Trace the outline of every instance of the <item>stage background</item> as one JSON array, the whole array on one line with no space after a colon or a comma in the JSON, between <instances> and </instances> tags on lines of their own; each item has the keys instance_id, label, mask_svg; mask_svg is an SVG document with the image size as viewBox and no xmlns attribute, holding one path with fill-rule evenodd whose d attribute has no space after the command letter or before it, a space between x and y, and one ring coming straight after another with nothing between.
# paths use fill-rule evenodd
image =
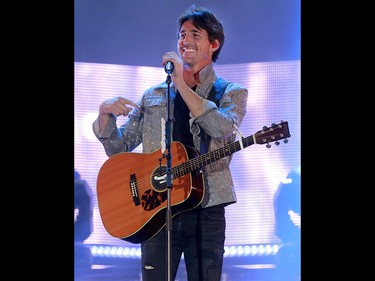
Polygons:
<instances>
[{"instance_id":1,"label":"stage background","mask_svg":"<svg viewBox=\"0 0 375 281\"><path fill-rule=\"evenodd\" d=\"M270 149L263 145L253 145L235 153L231 164L238 202L227 207L227 234L226 245L258 244L279 243L278 239L274 234L274 216L273 203L274 195L278 185L292 169L299 168L301 159L300 154L300 95L301 85L300 60L292 61L259 62L239 64L216 64L216 73L229 81L234 81L245 85L249 90L247 113L240 128L244 137L250 136L266 126L288 120L291 136L287 144L281 142L278 147L273 143ZM75 82L74 87L74 118L75 122L74 135L74 166L81 174L83 179L87 180L93 192L94 206L94 232L84 243L91 244L116 245L120 246L135 245L110 236L105 230L101 221L97 204L96 189L96 181L99 169L107 158L101 143L96 139L92 131L92 124L97 116L99 105L103 100L117 96L123 96L136 102L145 89L153 85L161 82L167 78L163 67L135 66L97 63L75 62L74 71ZM125 117L121 117L117 119L119 125L123 123Z\"/></svg>"}]
</instances>

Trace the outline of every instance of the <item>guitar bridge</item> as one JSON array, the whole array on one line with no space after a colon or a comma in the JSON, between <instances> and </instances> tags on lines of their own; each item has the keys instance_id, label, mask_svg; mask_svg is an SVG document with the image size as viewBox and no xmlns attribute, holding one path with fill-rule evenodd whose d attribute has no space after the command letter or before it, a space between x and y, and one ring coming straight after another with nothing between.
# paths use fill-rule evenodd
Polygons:
<instances>
[{"instance_id":1,"label":"guitar bridge","mask_svg":"<svg viewBox=\"0 0 375 281\"><path fill-rule=\"evenodd\" d=\"M136 179L136 178L135 174L131 174L130 177L130 189L135 206L136 206L140 205L140 201L139 197L137 184Z\"/></svg>"}]
</instances>

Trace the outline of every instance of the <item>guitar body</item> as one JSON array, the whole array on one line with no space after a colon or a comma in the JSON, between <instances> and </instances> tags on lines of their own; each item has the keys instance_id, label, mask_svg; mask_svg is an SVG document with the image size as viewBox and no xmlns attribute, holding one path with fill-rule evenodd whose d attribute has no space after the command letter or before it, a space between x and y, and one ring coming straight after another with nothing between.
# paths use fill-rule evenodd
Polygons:
<instances>
[{"instance_id":1,"label":"guitar body","mask_svg":"<svg viewBox=\"0 0 375 281\"><path fill-rule=\"evenodd\" d=\"M165 170L167 162L160 149L150 153L143 153L125 152L117 154L111 157L104 163L99 171L97 181L97 195L100 214L104 227L110 235L132 243L140 243L149 239L156 235L166 225L167 198L168 192ZM203 176L199 171L195 171L173 179L171 193L171 204L172 218L180 213L197 207L202 202L204 191L204 183ZM193 148L185 146L179 142L171 142L172 167L182 164L197 156L199 152Z\"/></svg>"}]
</instances>

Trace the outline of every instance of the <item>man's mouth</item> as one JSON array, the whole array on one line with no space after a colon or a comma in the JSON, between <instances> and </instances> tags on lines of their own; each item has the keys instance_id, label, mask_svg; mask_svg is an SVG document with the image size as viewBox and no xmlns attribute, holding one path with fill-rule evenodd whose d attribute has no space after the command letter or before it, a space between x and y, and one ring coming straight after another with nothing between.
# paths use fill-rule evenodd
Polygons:
<instances>
[{"instance_id":1,"label":"man's mouth","mask_svg":"<svg viewBox=\"0 0 375 281\"><path fill-rule=\"evenodd\" d=\"M192 48L183 48L183 51L187 53L196 52L196 50Z\"/></svg>"},{"instance_id":2,"label":"man's mouth","mask_svg":"<svg viewBox=\"0 0 375 281\"><path fill-rule=\"evenodd\" d=\"M193 48L193 46L191 46L187 45L182 48L182 49L185 53L189 53L196 52L196 50L197 49Z\"/></svg>"}]
</instances>

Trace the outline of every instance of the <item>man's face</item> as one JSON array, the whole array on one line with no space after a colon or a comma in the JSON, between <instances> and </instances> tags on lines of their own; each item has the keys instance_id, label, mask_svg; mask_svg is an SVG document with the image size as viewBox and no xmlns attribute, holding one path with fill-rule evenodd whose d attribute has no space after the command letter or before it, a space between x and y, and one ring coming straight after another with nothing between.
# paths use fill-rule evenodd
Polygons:
<instances>
[{"instance_id":1,"label":"man's face","mask_svg":"<svg viewBox=\"0 0 375 281\"><path fill-rule=\"evenodd\" d=\"M209 64L212 60L212 55L214 51L218 48L218 40L215 40L215 44L209 41L207 31L202 29L200 30L194 26L190 20L188 20L182 25L179 34L179 38L177 44L178 50L181 58L186 64L193 65L205 65Z\"/></svg>"}]
</instances>

